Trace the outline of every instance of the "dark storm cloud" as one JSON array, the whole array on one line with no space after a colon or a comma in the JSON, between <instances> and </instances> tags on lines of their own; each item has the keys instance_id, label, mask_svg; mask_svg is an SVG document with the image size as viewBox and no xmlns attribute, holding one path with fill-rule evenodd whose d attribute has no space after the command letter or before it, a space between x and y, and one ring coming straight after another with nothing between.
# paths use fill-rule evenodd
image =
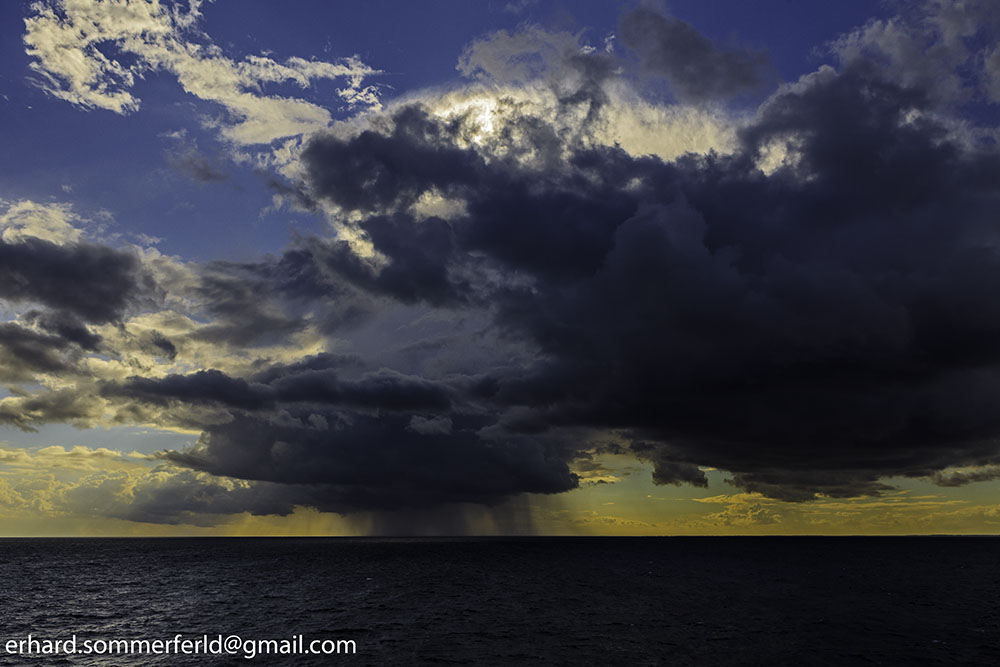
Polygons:
<instances>
[{"instance_id":1,"label":"dark storm cloud","mask_svg":"<svg viewBox=\"0 0 1000 667\"><path fill-rule=\"evenodd\" d=\"M657 484L670 484L679 486L685 484L706 488L708 484L707 476L698 466L688 463L678 462L675 458L676 454L671 453L668 448L658 444L639 441L632 444L631 449L635 455L654 464L653 481Z\"/></svg>"},{"instance_id":2,"label":"dark storm cloud","mask_svg":"<svg viewBox=\"0 0 1000 667\"><path fill-rule=\"evenodd\" d=\"M386 369L367 373L356 379L343 379L332 369L286 368L288 374L276 375L270 372L268 383L253 382L229 376L217 370L205 370L187 375L172 375L158 379L134 377L122 384L110 383L105 385L101 395L108 397L125 397L161 405L174 401L195 404L214 404L242 410L259 410L282 404L333 404L364 408L395 410L444 410L450 407L450 388L444 383L408 376Z\"/></svg>"},{"instance_id":3,"label":"dark storm cloud","mask_svg":"<svg viewBox=\"0 0 1000 667\"><path fill-rule=\"evenodd\" d=\"M990 286L1000 283L996 214L1000 201L1000 159L991 147L969 148L940 120L932 95L893 81L876 64L858 61L837 72L825 69L775 95L741 133L739 148L731 155L688 156L670 164L613 149L563 143L560 164L538 173L499 158L486 164L452 143L455 129L413 109L396 115L404 128L347 139L318 138L307 152L314 195L372 215L362 226L385 225L381 210L398 210L431 189L464 199L468 213L450 221L451 241L435 259L452 267L478 262L525 279L470 287L495 303L499 328L536 343L544 359L526 373L494 375L485 385L499 429L543 442L556 427L582 427L625 430L638 442L659 443L657 450L634 450L656 464L656 482L704 484L700 464L726 469L736 485L789 500L879 492L887 475L923 476L950 465L987 463L996 459L1000 417L1000 309ZM713 52L706 58L703 94L733 90L751 79L740 57ZM427 270L407 270L409 248L384 246L394 267L420 285ZM769 151L786 151L786 165L767 175L756 166ZM405 226L423 223L397 213L391 229L406 238ZM686 31L660 16L650 27ZM708 47L704 40L691 39L693 53Z\"/></svg>"},{"instance_id":4,"label":"dark storm cloud","mask_svg":"<svg viewBox=\"0 0 1000 667\"><path fill-rule=\"evenodd\" d=\"M172 375L159 379L134 377L122 384L107 384L101 392L106 397L130 397L143 401L166 406L171 400L195 404L216 403L235 408L250 409L257 409L265 407L273 401L273 394L266 386L250 384L246 380L231 377L217 370L204 370L188 375Z\"/></svg>"},{"instance_id":5,"label":"dark storm cloud","mask_svg":"<svg viewBox=\"0 0 1000 667\"><path fill-rule=\"evenodd\" d=\"M467 250L483 252L510 268L529 272L544 281L575 281L598 270L613 240L616 226L635 211L637 203L634 197L616 188L619 174L611 174L612 183L604 180L605 174L595 174L602 180L595 183L570 182L566 183L553 182L541 189L530 177L509 181L500 188L470 193L470 218L457 222L458 232ZM573 168L593 159L615 163L615 156L580 152Z\"/></svg>"},{"instance_id":6,"label":"dark storm cloud","mask_svg":"<svg viewBox=\"0 0 1000 667\"><path fill-rule=\"evenodd\" d=\"M152 288L151 280L143 274L138 257L132 252L88 243L58 245L32 236L15 243L0 241L0 298L14 303L37 302L57 310L67 311L88 322L103 323L119 319L130 301L140 290Z\"/></svg>"},{"instance_id":7,"label":"dark storm cloud","mask_svg":"<svg viewBox=\"0 0 1000 667\"><path fill-rule=\"evenodd\" d=\"M330 371L308 371L286 376L274 381L271 386L280 401L291 402L340 403L361 407L383 408L390 410L445 410L450 406L449 390L446 384L421 378L407 376L387 369L364 374L360 379L352 381L342 380Z\"/></svg>"},{"instance_id":8,"label":"dark storm cloud","mask_svg":"<svg viewBox=\"0 0 1000 667\"><path fill-rule=\"evenodd\" d=\"M57 375L66 377L84 374L77 364L85 353L99 351L102 341L101 337L93 332L73 314L65 311L46 311L32 310L24 313L20 321L0 323L0 381L11 382L36 382L44 375Z\"/></svg>"},{"instance_id":9,"label":"dark storm cloud","mask_svg":"<svg viewBox=\"0 0 1000 667\"><path fill-rule=\"evenodd\" d=\"M468 299L469 286L453 276L449 271L455 244L454 232L449 224L439 218L431 218L416 226L411 218L401 215L370 218L361 224L377 250L394 259L391 265L377 270L366 260L358 257L346 241L310 240L307 253L296 259L308 263L317 270L331 274L341 281L376 295L389 297L404 303L425 302L439 306L460 304ZM292 261L291 257L286 256L285 261Z\"/></svg>"},{"instance_id":10,"label":"dark storm cloud","mask_svg":"<svg viewBox=\"0 0 1000 667\"><path fill-rule=\"evenodd\" d=\"M557 451L543 442L522 439L484 440L460 423L449 433L424 434L409 428L409 415L385 413L378 416L326 410L293 410L280 421L240 413L230 422L207 429L198 447L189 451L163 453L171 462L216 474L287 485L286 496L293 504L308 504L323 510L342 512L370 509L393 509L423 507L455 502L494 503L510 495L524 492L555 493L575 487L577 480Z\"/></svg>"},{"instance_id":11,"label":"dark storm cloud","mask_svg":"<svg viewBox=\"0 0 1000 667\"><path fill-rule=\"evenodd\" d=\"M647 206L619 226L600 273L572 288L518 295L508 308L505 320L526 328L554 359L536 377L506 382L500 393L519 405L548 404L537 416L555 423L579 423L635 429L669 443L679 459L737 471L734 482L778 496L782 478L800 497L878 489L873 480L883 474L917 474L921 466L982 459L996 450L990 441L1000 430L995 393L1000 387L1000 312L988 286L1000 278L1000 260L993 249L1000 163L994 153L969 154L944 138L944 130L931 121L905 118L922 103L919 95L856 69L777 97L744 135L745 149L733 157L683 160L676 175L684 198ZM792 135L800 155L797 164L766 178L748 160L767 142Z\"/></svg>"},{"instance_id":12,"label":"dark storm cloud","mask_svg":"<svg viewBox=\"0 0 1000 667\"><path fill-rule=\"evenodd\" d=\"M275 364L244 380L213 370L156 379L135 377L122 384L105 383L99 394L118 409L143 414L142 404L164 409L176 420L188 419L184 406L203 406L226 410L224 419L213 413L214 423L206 425L198 447L180 452L166 452L161 455L173 463L210 473L272 485L259 511L286 513L296 504L338 512L427 507L456 502L496 503L512 495L528 492L555 493L575 487L578 479L568 470L566 450L556 439L541 440L512 435L485 438L481 431L495 420L467 403L475 379L457 378L445 382L405 375L385 369L357 374L356 359L320 354L293 364ZM183 511L211 511L188 502L202 497L185 484L175 490L184 497ZM240 491L241 496L262 502L255 493ZM456 396L464 396L461 409L452 402ZM173 508L165 516L181 516L181 509ZM340 377L343 372L353 372L353 378Z\"/></svg>"},{"instance_id":13,"label":"dark storm cloud","mask_svg":"<svg viewBox=\"0 0 1000 667\"><path fill-rule=\"evenodd\" d=\"M23 316L26 321L36 324L40 329L51 334L58 336L68 343L73 343L88 351L96 351L102 340L100 336L89 330L86 325L71 313L63 311L30 311Z\"/></svg>"},{"instance_id":14,"label":"dark storm cloud","mask_svg":"<svg viewBox=\"0 0 1000 667\"><path fill-rule=\"evenodd\" d=\"M687 155L669 163L594 141L613 100L608 84L629 68L611 53L560 49L555 102L534 105L498 98L488 134L471 114L442 119L418 103L401 103L355 136L316 135L306 142L303 182L281 186L305 205L331 204L346 212L375 253L364 257L343 239L299 238L284 253L251 262L212 262L167 272L200 325L188 333L124 332L133 348L172 361L196 344L245 348L286 344L296 336L328 335L357 355L323 354L277 365L260 359L241 375L212 371L91 382L0 402L0 421L25 429L50 420L84 425L106 413L114 423L158 423L202 430L198 446L160 456L192 470L135 490L136 503L105 513L149 522L196 521L202 513L290 513L297 504L333 511L410 510L464 502L495 504L519 493L558 493L578 486L570 467L600 476L600 453L630 454L653 465L655 483L707 486L706 466L724 470L739 488L790 501L880 493L891 476L921 477L946 486L993 478L1000 454L1000 306L991 287L1000 283L1000 160L994 146L957 131L935 94L860 56L781 89L743 125L731 154ZM138 296L154 287L134 254L84 243L64 246L32 239L0 245L0 299L39 307L0 327L0 372L6 382L27 382L43 373L77 377L85 353L115 354L89 325L120 321ZM626 16L622 29L644 63L669 78L680 98L702 101L748 90L761 79L761 58L719 49L682 22L642 8ZM416 215L414 205L430 194L461 204L442 217ZM380 316L380 333L369 342L358 328Z\"/></svg>"},{"instance_id":15,"label":"dark storm cloud","mask_svg":"<svg viewBox=\"0 0 1000 667\"><path fill-rule=\"evenodd\" d=\"M252 265L219 262L208 266L199 274L199 283L193 290L202 308L212 316L211 323L197 332L197 338L212 342L228 342L239 345L248 345L256 343L269 344L302 329L304 322L301 318L287 313L277 300L274 282L259 272L268 264Z\"/></svg>"},{"instance_id":16,"label":"dark storm cloud","mask_svg":"<svg viewBox=\"0 0 1000 667\"><path fill-rule=\"evenodd\" d=\"M354 326L366 320L372 311L371 298L359 292L316 257L325 247L324 242L314 239L302 239L278 257L267 257L259 261L242 263L218 261L199 267L197 284L191 290L192 295L211 318L211 323L197 331L193 337L211 342L225 342L242 346L272 344L300 331L311 323L328 333L341 328Z\"/></svg>"},{"instance_id":17,"label":"dark storm cloud","mask_svg":"<svg viewBox=\"0 0 1000 667\"><path fill-rule=\"evenodd\" d=\"M770 60L766 52L753 52L721 49L689 24L681 20L647 7L639 7L625 14L620 22L620 33L623 43L638 54L642 67L649 73L665 77L680 99L697 101L728 97L760 88L770 71Z\"/></svg>"},{"instance_id":18,"label":"dark storm cloud","mask_svg":"<svg viewBox=\"0 0 1000 667\"><path fill-rule=\"evenodd\" d=\"M818 494L834 498L847 498L868 495L877 495L884 491L894 490L893 486L877 481L885 470L859 471L801 471L793 475L784 470L735 474L729 482L746 491L760 493L769 497L790 502L801 502L815 499Z\"/></svg>"},{"instance_id":19,"label":"dark storm cloud","mask_svg":"<svg viewBox=\"0 0 1000 667\"><path fill-rule=\"evenodd\" d=\"M454 142L458 128L432 121L420 108L405 107L392 118L389 135L369 129L347 142L331 137L320 137L310 142L302 157L312 176L311 186L317 195L328 198L347 210L373 211L392 207L405 207L415 202L420 195L432 187L454 187L473 184L484 162L475 152L457 147Z\"/></svg>"},{"instance_id":20,"label":"dark storm cloud","mask_svg":"<svg viewBox=\"0 0 1000 667\"><path fill-rule=\"evenodd\" d=\"M62 337L34 330L15 323L8 322L0 324L0 379L13 382L33 380L37 373L55 373L69 370L73 364L64 353L65 341Z\"/></svg>"},{"instance_id":21,"label":"dark storm cloud","mask_svg":"<svg viewBox=\"0 0 1000 667\"><path fill-rule=\"evenodd\" d=\"M363 211L396 211L390 214L369 216L360 223L376 250L394 260L390 266L378 270L354 254L346 243L312 243L313 261L357 286L407 302L422 301L435 305L449 305L472 299L475 286L463 281L475 267L474 253L485 252L509 268L528 271L546 278L588 275L599 267L621 220L636 210L636 197L624 190L633 177L648 175L643 166L658 169L651 160L644 165L622 159L624 154L581 149L571 154L568 166L562 158L563 147L553 130L541 131L537 117L514 121L527 129L537 161L554 166L551 173L519 172L516 158L488 165L471 149L452 146L462 128L433 119L426 110L414 105L394 115L394 121L401 124L387 136L370 130L348 139L326 136L314 139L305 152L315 193L345 208ZM424 194L435 189L464 199L470 214L450 223L438 218L417 221L403 210Z\"/></svg>"},{"instance_id":22,"label":"dark storm cloud","mask_svg":"<svg viewBox=\"0 0 1000 667\"><path fill-rule=\"evenodd\" d=\"M421 195L433 191L465 198L470 209L469 223L461 220L454 226L438 218L416 222L404 213L368 216L361 224L376 250L394 260L390 266L377 272L354 254L344 242L316 250L322 253L320 261L347 281L408 303L419 299L439 306L469 299L470 286L455 279L454 262L472 263L468 251L487 250L515 268L550 273L591 272L599 263L612 234L616 217L635 203L620 192L629 174L602 174L598 163L603 155L579 154L572 157L578 172L566 182L560 177L550 183L537 172L521 174L516 171L517 143L509 146L512 156L507 168L490 168L472 148L461 148L454 144L463 131L461 119L445 123L434 119L420 106L408 106L393 115L389 135L368 130L348 140L330 136L315 138L304 151L312 192L344 208L363 212L399 211L412 205ZM550 126L534 117L516 121L518 134L528 137L536 159L558 166L564 145ZM578 103L604 93L586 77L567 99ZM584 183L587 175L602 179L609 175L616 179L614 183ZM568 239L574 243L574 253L562 253ZM466 252L456 257L458 246Z\"/></svg>"},{"instance_id":23,"label":"dark storm cloud","mask_svg":"<svg viewBox=\"0 0 1000 667\"><path fill-rule=\"evenodd\" d=\"M99 401L93 393L73 387L72 388L47 391L32 395L24 395L23 399L13 402L5 401L0 404L0 424L8 424L28 432L34 432L37 425L56 422L67 423L82 428L86 428L92 425L96 414L100 414L101 406Z\"/></svg>"},{"instance_id":24,"label":"dark storm cloud","mask_svg":"<svg viewBox=\"0 0 1000 667\"><path fill-rule=\"evenodd\" d=\"M307 356L290 363L266 364L252 375L252 380L258 383L269 384L285 376L314 371L323 371L339 369L358 369L364 366L362 360L357 355L322 353L315 355Z\"/></svg>"}]
</instances>

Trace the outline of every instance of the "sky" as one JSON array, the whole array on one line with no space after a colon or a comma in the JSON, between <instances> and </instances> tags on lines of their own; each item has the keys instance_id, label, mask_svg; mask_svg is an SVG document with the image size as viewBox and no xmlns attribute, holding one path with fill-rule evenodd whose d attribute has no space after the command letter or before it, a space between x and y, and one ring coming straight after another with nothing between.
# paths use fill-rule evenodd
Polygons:
<instances>
[{"instance_id":1,"label":"sky","mask_svg":"<svg viewBox=\"0 0 1000 667\"><path fill-rule=\"evenodd\" d=\"M1000 176L1000 12L990 0L569 2L518 0L474 3L41 0L0 6L0 438L0 535L392 535L483 534L642 535L1000 533Z\"/></svg>"}]
</instances>

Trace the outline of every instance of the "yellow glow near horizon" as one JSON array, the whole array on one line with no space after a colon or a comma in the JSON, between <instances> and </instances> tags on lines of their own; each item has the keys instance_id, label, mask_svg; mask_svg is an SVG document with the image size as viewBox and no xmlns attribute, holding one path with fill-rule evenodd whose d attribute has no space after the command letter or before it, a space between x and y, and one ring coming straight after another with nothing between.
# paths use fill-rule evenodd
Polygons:
<instances>
[{"instance_id":1,"label":"yellow glow near horizon","mask_svg":"<svg viewBox=\"0 0 1000 667\"><path fill-rule=\"evenodd\" d=\"M74 537L269 536L349 536L407 534L432 535L780 535L977 534L1000 533L1000 509L993 501L1000 489L998 481L945 489L921 480L888 480L899 488L877 497L825 498L803 503L785 502L741 491L726 483L726 472L708 469L709 488L653 485L650 465L625 456L602 456L578 489L559 495L521 495L492 507L473 504L379 513L365 512L343 516L300 506L287 516L239 514L180 517L188 523L150 523L116 518L113 513L127 506L129 497L116 504L109 501L131 493L154 477L161 483L177 471L150 468L158 463L140 454L124 455L111 449L49 447L32 450L5 447L0 450L0 537L61 536ZM112 496L94 495L96 489L115 481ZM82 498L97 504L73 506Z\"/></svg>"}]
</instances>

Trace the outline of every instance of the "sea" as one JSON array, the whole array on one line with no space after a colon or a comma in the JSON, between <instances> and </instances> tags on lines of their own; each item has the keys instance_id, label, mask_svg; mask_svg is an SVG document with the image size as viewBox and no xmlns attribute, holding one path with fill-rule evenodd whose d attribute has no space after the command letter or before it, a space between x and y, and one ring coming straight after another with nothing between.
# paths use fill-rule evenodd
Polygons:
<instances>
[{"instance_id":1,"label":"sea","mask_svg":"<svg viewBox=\"0 0 1000 667\"><path fill-rule=\"evenodd\" d=\"M404 538L0 539L0 665L478 665L1000 665L1000 537L778 537L540 538ZM184 654L180 643L197 641L233 652ZM75 653L43 652L75 637ZM160 640L166 652L152 653L153 646L127 642ZM111 654L113 640L126 641Z\"/></svg>"}]
</instances>

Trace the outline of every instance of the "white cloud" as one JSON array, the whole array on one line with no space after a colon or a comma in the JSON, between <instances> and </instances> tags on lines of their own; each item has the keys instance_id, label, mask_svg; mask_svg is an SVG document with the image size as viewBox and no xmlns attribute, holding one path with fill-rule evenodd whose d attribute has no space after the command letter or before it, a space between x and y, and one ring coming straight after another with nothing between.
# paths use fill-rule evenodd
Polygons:
<instances>
[{"instance_id":1,"label":"white cloud","mask_svg":"<svg viewBox=\"0 0 1000 667\"><path fill-rule=\"evenodd\" d=\"M86 221L75 213L71 205L59 203L47 204L26 200L11 202L0 200L0 239L8 243L20 242L27 237L34 237L60 245L79 241L82 234L81 227Z\"/></svg>"},{"instance_id":2,"label":"white cloud","mask_svg":"<svg viewBox=\"0 0 1000 667\"><path fill-rule=\"evenodd\" d=\"M172 73L188 94L224 106L230 117L219 127L224 137L238 144L260 144L326 127L331 119L329 110L304 100L263 94L264 83L292 82L304 88L321 79L343 80L337 93L347 106L378 106L377 88L364 85L364 80L377 72L354 57L331 63L293 57L282 63L263 56L251 55L238 62L226 56L218 45L193 41L194 28L200 17L199 2L192 0L187 10L161 4L158 0L131 2L124 0L57 0L33 3L24 38L27 54L35 59L30 66L39 77L35 82L51 95L86 108L100 108L123 114L138 110L141 101L132 91L135 82L154 70Z\"/></svg>"}]
</instances>

